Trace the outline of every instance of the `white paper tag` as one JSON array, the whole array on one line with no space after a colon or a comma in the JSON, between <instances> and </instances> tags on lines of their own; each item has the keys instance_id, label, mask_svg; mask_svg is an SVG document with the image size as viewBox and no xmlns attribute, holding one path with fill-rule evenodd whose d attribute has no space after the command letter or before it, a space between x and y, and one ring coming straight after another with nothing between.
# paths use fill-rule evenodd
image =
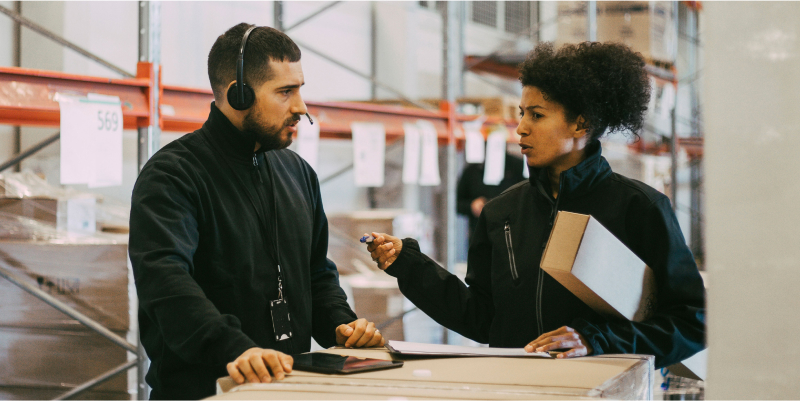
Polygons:
<instances>
[{"instance_id":1,"label":"white paper tag","mask_svg":"<svg viewBox=\"0 0 800 401\"><path fill-rule=\"evenodd\" d=\"M88 184L89 188L122 185L122 139L123 121L120 100L116 97L90 94L87 98L70 98L63 96L58 97L60 107L61 149L60 166L61 184Z\"/></svg>"},{"instance_id":2,"label":"white paper tag","mask_svg":"<svg viewBox=\"0 0 800 401\"><path fill-rule=\"evenodd\" d=\"M508 136L508 131L501 127L496 129L488 137L486 145L486 158L484 168L484 176L483 180L485 185L498 185L504 179L506 151L506 144Z\"/></svg>"},{"instance_id":3,"label":"white paper tag","mask_svg":"<svg viewBox=\"0 0 800 401\"><path fill-rule=\"evenodd\" d=\"M385 143L385 131L384 126L380 123L367 123L355 122L351 124L353 143L354 172L355 184L358 187L380 187L384 185Z\"/></svg>"},{"instance_id":4,"label":"white paper tag","mask_svg":"<svg viewBox=\"0 0 800 401\"><path fill-rule=\"evenodd\" d=\"M419 129L421 138L421 163L420 170L419 185L424 186L436 186L440 185L441 181L439 173L438 150L438 134L436 129L430 121L422 120L418 120L417 125Z\"/></svg>"},{"instance_id":5,"label":"white paper tag","mask_svg":"<svg viewBox=\"0 0 800 401\"><path fill-rule=\"evenodd\" d=\"M420 169L421 143L419 130L416 124L410 123L404 123L404 150L402 179L404 184L417 184L419 177Z\"/></svg>"},{"instance_id":6,"label":"white paper tag","mask_svg":"<svg viewBox=\"0 0 800 401\"><path fill-rule=\"evenodd\" d=\"M301 118L301 119L297 126L297 153L315 170L317 169L319 145L319 138L320 128L319 124L311 124L307 118Z\"/></svg>"},{"instance_id":7,"label":"white paper tag","mask_svg":"<svg viewBox=\"0 0 800 401\"><path fill-rule=\"evenodd\" d=\"M485 141L483 135L478 131L466 131L465 157L467 163L483 163L485 159Z\"/></svg>"}]
</instances>

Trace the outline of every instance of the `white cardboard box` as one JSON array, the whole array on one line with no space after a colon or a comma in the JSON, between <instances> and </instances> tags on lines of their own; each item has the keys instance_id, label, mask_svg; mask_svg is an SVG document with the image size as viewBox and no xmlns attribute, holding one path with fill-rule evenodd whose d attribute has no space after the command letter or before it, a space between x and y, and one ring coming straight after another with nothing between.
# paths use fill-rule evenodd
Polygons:
<instances>
[{"instance_id":1,"label":"white cardboard box","mask_svg":"<svg viewBox=\"0 0 800 401\"><path fill-rule=\"evenodd\" d=\"M597 312L607 316L637 321L645 320L655 310L655 281L652 270L601 224L591 216L559 211L541 262L541 268Z\"/></svg>"}]
</instances>

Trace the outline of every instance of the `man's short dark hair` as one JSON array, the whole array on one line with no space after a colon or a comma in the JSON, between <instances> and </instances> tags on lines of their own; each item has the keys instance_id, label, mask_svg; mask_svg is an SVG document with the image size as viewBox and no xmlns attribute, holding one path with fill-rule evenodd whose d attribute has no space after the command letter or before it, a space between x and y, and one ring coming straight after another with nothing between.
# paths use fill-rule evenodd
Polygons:
<instances>
[{"instance_id":1,"label":"man's short dark hair","mask_svg":"<svg viewBox=\"0 0 800 401\"><path fill-rule=\"evenodd\" d=\"M269 65L269 61L290 62L298 62L301 57L301 52L297 45L284 33L270 27L259 27L251 32L245 49L244 60L244 79L245 83L255 89L273 77L272 71ZM236 80L236 62L245 32L254 25L245 23L241 23L236 25L217 38L209 53L208 60L208 74L215 99L222 99L225 95L226 88L230 82Z\"/></svg>"}]
</instances>

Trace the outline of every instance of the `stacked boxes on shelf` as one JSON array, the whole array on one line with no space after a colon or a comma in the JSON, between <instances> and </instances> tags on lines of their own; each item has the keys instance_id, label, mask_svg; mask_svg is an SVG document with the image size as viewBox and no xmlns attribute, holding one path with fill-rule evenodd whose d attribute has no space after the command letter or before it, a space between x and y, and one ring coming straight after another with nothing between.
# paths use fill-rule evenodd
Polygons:
<instances>
[{"instance_id":1,"label":"stacked boxes on shelf","mask_svg":"<svg viewBox=\"0 0 800 401\"><path fill-rule=\"evenodd\" d=\"M131 289L131 279L127 255L127 236L98 234L77 235L64 232L27 218L0 212L0 264L16 276L99 323L135 345L137 339ZM53 398L135 357L113 343L5 279L0 279L0 293L4 294L0 307L0 399L46 399ZM136 390L135 369L120 374L80 396L85 399L130 399Z\"/></svg>"}]
</instances>

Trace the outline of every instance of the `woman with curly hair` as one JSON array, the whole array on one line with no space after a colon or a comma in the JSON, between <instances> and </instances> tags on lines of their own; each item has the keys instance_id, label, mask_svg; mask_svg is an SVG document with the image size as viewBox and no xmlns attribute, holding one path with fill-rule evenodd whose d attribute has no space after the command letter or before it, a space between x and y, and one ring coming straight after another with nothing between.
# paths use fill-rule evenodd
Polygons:
<instances>
[{"instance_id":1,"label":"woman with curly hair","mask_svg":"<svg viewBox=\"0 0 800 401\"><path fill-rule=\"evenodd\" d=\"M377 237L368 249L382 270L397 278L402 293L440 324L474 340L495 347L524 347L528 352L566 349L559 358L610 353L655 354L657 368L680 362L705 347L705 295L702 279L666 196L642 183L614 173L601 155L600 136L615 132L636 132L641 129L651 91L642 56L621 44L587 42L577 45L565 45L556 51L550 43L537 46L520 68L523 89L520 107L522 117L517 130L521 152L526 156L531 178L513 186L484 206L469 248L466 285L421 252L415 240L373 233ZM558 210L592 215L655 271L658 299L655 313L643 322L610 319L598 314L538 267Z\"/></svg>"}]
</instances>

